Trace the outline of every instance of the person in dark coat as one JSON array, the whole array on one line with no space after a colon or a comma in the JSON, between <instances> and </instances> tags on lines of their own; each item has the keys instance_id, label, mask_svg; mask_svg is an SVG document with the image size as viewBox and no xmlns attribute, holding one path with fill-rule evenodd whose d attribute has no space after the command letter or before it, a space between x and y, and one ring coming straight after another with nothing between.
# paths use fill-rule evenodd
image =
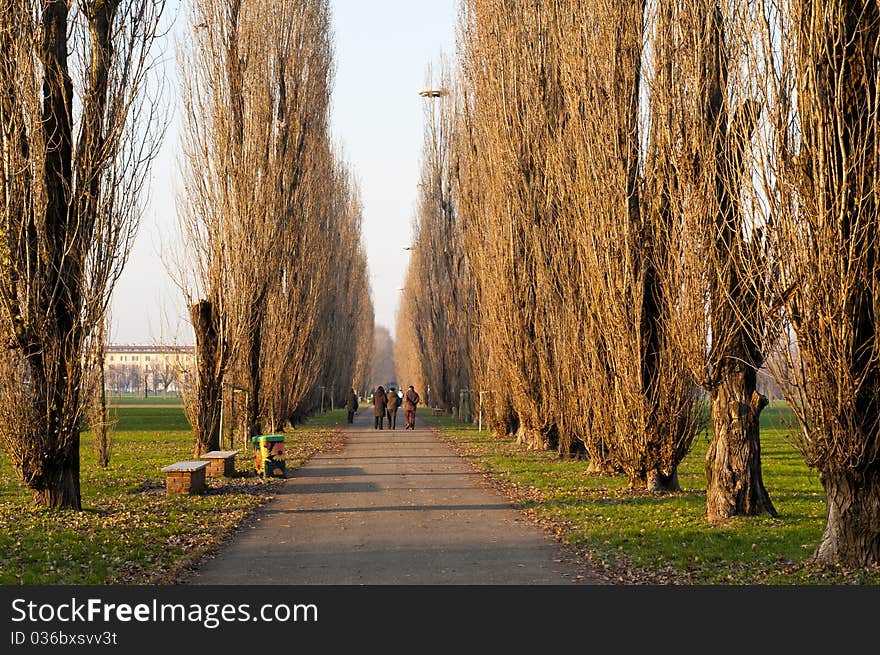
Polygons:
<instances>
[{"instance_id":1,"label":"person in dark coat","mask_svg":"<svg viewBox=\"0 0 880 655\"><path fill-rule=\"evenodd\" d=\"M396 428L396 414L401 403L401 399L398 395L394 387L390 387L386 395L386 406L388 422L389 427L394 431Z\"/></svg>"},{"instance_id":2,"label":"person in dark coat","mask_svg":"<svg viewBox=\"0 0 880 655\"><path fill-rule=\"evenodd\" d=\"M383 429L383 422L386 411L387 400L386 393L383 387L380 385L376 390L373 397L374 411L375 420L374 425L374 429Z\"/></svg>"},{"instance_id":3,"label":"person in dark coat","mask_svg":"<svg viewBox=\"0 0 880 655\"><path fill-rule=\"evenodd\" d=\"M415 420L416 408L420 401L420 396L415 390L413 385L410 385L404 396L405 424L405 429L410 429L414 430L415 426Z\"/></svg>"},{"instance_id":4,"label":"person in dark coat","mask_svg":"<svg viewBox=\"0 0 880 655\"><path fill-rule=\"evenodd\" d=\"M348 398L345 406L348 413L347 421L349 424L353 423L353 418L359 406L359 402L358 397L353 387L351 393Z\"/></svg>"}]
</instances>

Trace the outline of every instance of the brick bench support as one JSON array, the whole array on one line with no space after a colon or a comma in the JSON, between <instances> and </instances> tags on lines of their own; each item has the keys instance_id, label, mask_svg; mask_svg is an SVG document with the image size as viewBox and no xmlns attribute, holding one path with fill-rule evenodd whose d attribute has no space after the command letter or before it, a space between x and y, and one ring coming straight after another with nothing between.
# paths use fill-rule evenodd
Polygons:
<instances>
[{"instance_id":1,"label":"brick bench support","mask_svg":"<svg viewBox=\"0 0 880 655\"><path fill-rule=\"evenodd\" d=\"M181 493L202 493L206 487L206 470L209 465L207 461L183 461L161 468L166 474L166 494Z\"/></svg>"},{"instance_id":2,"label":"brick bench support","mask_svg":"<svg viewBox=\"0 0 880 655\"><path fill-rule=\"evenodd\" d=\"M211 451L201 455L200 459L208 461L207 477L214 477L233 476L235 472L235 456L240 451Z\"/></svg>"}]
</instances>

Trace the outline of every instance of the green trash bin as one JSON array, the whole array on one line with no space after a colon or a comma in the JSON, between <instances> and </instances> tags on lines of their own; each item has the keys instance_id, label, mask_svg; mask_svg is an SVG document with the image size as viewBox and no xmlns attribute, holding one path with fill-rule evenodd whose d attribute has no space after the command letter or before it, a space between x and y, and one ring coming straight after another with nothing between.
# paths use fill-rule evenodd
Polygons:
<instances>
[{"instance_id":1,"label":"green trash bin","mask_svg":"<svg viewBox=\"0 0 880 655\"><path fill-rule=\"evenodd\" d=\"M283 434L255 436L251 439L253 444L255 469L260 477L285 477L285 447Z\"/></svg>"}]
</instances>

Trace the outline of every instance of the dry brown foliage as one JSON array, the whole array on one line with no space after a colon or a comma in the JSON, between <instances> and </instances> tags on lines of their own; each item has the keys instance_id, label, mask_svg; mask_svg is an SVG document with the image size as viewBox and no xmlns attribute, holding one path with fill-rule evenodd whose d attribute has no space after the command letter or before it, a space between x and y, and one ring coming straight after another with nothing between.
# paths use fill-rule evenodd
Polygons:
<instances>
[{"instance_id":1,"label":"dry brown foliage","mask_svg":"<svg viewBox=\"0 0 880 655\"><path fill-rule=\"evenodd\" d=\"M562 410L552 390L559 390L553 334L547 314L560 301L549 279L552 264L542 250L556 237L555 201L545 169L554 141L559 96L552 64L549 15L545 3L518 4L513 7L494 0L476 0L464 3L460 39L460 62L462 79L459 90L462 113L457 139L460 183L460 206L464 246L473 275L478 314L473 369L476 389L491 391L489 417L495 427L515 434L528 447L543 448L555 432Z\"/></svg>"},{"instance_id":2,"label":"dry brown foliage","mask_svg":"<svg viewBox=\"0 0 880 655\"><path fill-rule=\"evenodd\" d=\"M436 82L429 68L426 87L437 86L442 95L425 99L425 128L418 202L413 233L412 256L408 270L398 320L398 365L403 386L412 384L424 394L426 403L446 409L458 406L463 395L470 392L471 381L469 348L471 337L471 326L476 314L475 300L465 254L455 191L456 165L452 143L456 112L454 96L450 98L451 76L444 62Z\"/></svg>"},{"instance_id":3,"label":"dry brown foliage","mask_svg":"<svg viewBox=\"0 0 880 655\"><path fill-rule=\"evenodd\" d=\"M546 3L513 6L490 0L464 2L461 32L461 101L455 141L458 198L467 263L473 274L478 319L472 346L475 387L491 391L490 421L532 447L558 446L561 455L585 448L596 468L625 470L635 485L675 489L677 464L688 451L695 430L697 399L687 366L667 335L667 324L676 295L667 290L655 269L665 256L658 234L667 228L654 206L656 191L647 185L644 173L652 163L642 144L648 141L639 100L648 90L643 82L644 2Z\"/></svg>"},{"instance_id":4,"label":"dry brown foliage","mask_svg":"<svg viewBox=\"0 0 880 655\"><path fill-rule=\"evenodd\" d=\"M757 378L769 346L766 313L761 309L767 283L767 267L750 203L753 198L747 153L755 137L759 108L743 75L747 41L743 14L748 8L712 0L681 0L658 5L652 42L655 65L651 89L651 165L646 176L655 196L654 208L665 225L656 235L663 255L656 266L668 289L678 291L667 333L697 383L708 393L711 410L712 437L707 456L707 516L711 522L723 522L735 515L776 514L763 483L760 457L759 416L768 399L757 390Z\"/></svg>"},{"instance_id":5,"label":"dry brown foliage","mask_svg":"<svg viewBox=\"0 0 880 655\"><path fill-rule=\"evenodd\" d=\"M808 464L816 468L826 492L827 515L825 530L815 556L822 563L862 566L880 563L880 344L877 327L880 268L880 224L878 220L880 117L878 104L880 13L875 2L791 0L778 4L768 3L752 16L755 87L762 93L767 149L757 152L761 197L766 200L767 245L774 282L768 308L777 312L780 341L776 371L787 400L799 417L802 429L796 440Z\"/></svg>"}]
</instances>

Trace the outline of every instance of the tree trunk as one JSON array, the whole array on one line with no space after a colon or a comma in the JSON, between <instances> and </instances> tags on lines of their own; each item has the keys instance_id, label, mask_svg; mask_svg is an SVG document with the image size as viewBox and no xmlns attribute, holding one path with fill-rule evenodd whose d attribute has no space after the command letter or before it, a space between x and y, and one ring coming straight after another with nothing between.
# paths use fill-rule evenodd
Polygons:
<instances>
[{"instance_id":1,"label":"tree trunk","mask_svg":"<svg viewBox=\"0 0 880 655\"><path fill-rule=\"evenodd\" d=\"M866 473L848 471L819 474L826 493L826 523L824 532L814 556L814 561L822 564L861 567L880 565L880 469L874 467Z\"/></svg>"},{"instance_id":2,"label":"tree trunk","mask_svg":"<svg viewBox=\"0 0 880 655\"><path fill-rule=\"evenodd\" d=\"M260 360L261 356L262 318L262 312L258 307L252 314L249 329L251 333L247 350L247 368L250 392L248 398L246 416L248 435L254 437L262 434L262 427L260 423L261 373Z\"/></svg>"},{"instance_id":3,"label":"tree trunk","mask_svg":"<svg viewBox=\"0 0 880 655\"><path fill-rule=\"evenodd\" d=\"M589 454L585 446L584 442L579 439L572 439L566 448L565 444L561 440L557 445L557 452L560 459L568 459L589 460Z\"/></svg>"},{"instance_id":4,"label":"tree trunk","mask_svg":"<svg viewBox=\"0 0 880 655\"><path fill-rule=\"evenodd\" d=\"M96 395L94 402L98 405L92 413L96 419L92 427L95 453L98 465L105 469L109 464L111 449L111 432L108 418L104 368L105 364L104 349L104 327L99 327L96 359L94 363L97 378Z\"/></svg>"},{"instance_id":5,"label":"tree trunk","mask_svg":"<svg viewBox=\"0 0 880 655\"><path fill-rule=\"evenodd\" d=\"M604 476L613 476L619 474L620 470L612 464L606 459L598 459L590 458L587 468L587 473L591 475Z\"/></svg>"},{"instance_id":6,"label":"tree trunk","mask_svg":"<svg viewBox=\"0 0 880 655\"><path fill-rule=\"evenodd\" d=\"M644 491L662 493L680 492L681 490L676 467L671 474L664 473L658 469L645 471L631 472L629 476L628 489L635 491ZM606 471L606 474L614 474L613 469Z\"/></svg>"},{"instance_id":7,"label":"tree trunk","mask_svg":"<svg viewBox=\"0 0 880 655\"><path fill-rule=\"evenodd\" d=\"M222 388L225 359L217 325L218 319L211 302L204 300L190 306L191 318L196 338L196 395L196 419L194 427L195 439L193 450L195 456L220 448L220 427L219 420L222 403Z\"/></svg>"},{"instance_id":8,"label":"tree trunk","mask_svg":"<svg viewBox=\"0 0 880 655\"><path fill-rule=\"evenodd\" d=\"M100 467L105 468L109 465L110 455L110 437L107 423L106 394L103 387L98 391L98 408L97 412L101 418L93 427L93 438L95 442L95 450L97 462Z\"/></svg>"},{"instance_id":9,"label":"tree trunk","mask_svg":"<svg viewBox=\"0 0 880 655\"><path fill-rule=\"evenodd\" d=\"M658 470L648 472L645 483L645 489L650 492L665 493L680 492L681 488L676 468L673 469L671 474L666 474Z\"/></svg>"},{"instance_id":10,"label":"tree trunk","mask_svg":"<svg viewBox=\"0 0 880 655\"><path fill-rule=\"evenodd\" d=\"M81 510L80 479L80 440L78 430L72 444L65 456L58 458L49 466L44 467L43 475L44 487L34 491L34 500L42 506L57 509L66 509Z\"/></svg>"},{"instance_id":11,"label":"tree trunk","mask_svg":"<svg viewBox=\"0 0 880 655\"><path fill-rule=\"evenodd\" d=\"M543 450L547 448L547 442L544 436L540 430L531 429L527 427L521 422L515 433L516 439L516 443L523 446L529 450Z\"/></svg>"},{"instance_id":12,"label":"tree trunk","mask_svg":"<svg viewBox=\"0 0 880 655\"><path fill-rule=\"evenodd\" d=\"M69 215L72 180L72 85L68 71L67 50L68 7L63 1L46 1L43 12L43 39L41 57L45 70L43 85L43 127L45 135L45 231L49 240L44 285L54 292L47 295L48 305L41 309L48 318L40 355L27 357L30 364L38 363L32 369L33 397L41 399L40 404L45 416L46 449L42 454L44 461L37 464L41 472L35 495L38 502L50 507L81 510L79 479L79 429L72 417L78 417L81 399L77 393L68 394L68 388L76 389L81 379L81 332L77 325L77 313L81 305L81 280L78 248L69 253L69 247L74 239L69 222ZM54 359L48 362L46 352Z\"/></svg>"},{"instance_id":13,"label":"tree trunk","mask_svg":"<svg viewBox=\"0 0 880 655\"><path fill-rule=\"evenodd\" d=\"M757 369L763 361L763 353L755 336L762 332L759 296L760 282L752 279L752 263L747 253L752 245L744 242L742 232L745 221L737 192L746 177L741 155L755 131L757 116L753 103L746 101L732 121L727 108L728 60L723 13L719 3L713 3L706 42L705 61L706 81L706 139L714 151L715 162L711 180L716 208L709 219L714 238L709 292L712 348L710 359L716 377L711 399L712 438L706 458L707 492L707 518L711 523L720 524L737 515L755 516L765 512L778 515L762 482L759 415L769 400L756 391Z\"/></svg>"},{"instance_id":14,"label":"tree trunk","mask_svg":"<svg viewBox=\"0 0 880 655\"><path fill-rule=\"evenodd\" d=\"M759 414L767 404L767 398L756 391L756 370L741 360L726 365L719 386L712 392L711 409L713 433L706 459L707 491L707 517L710 522L718 524L738 515L755 516L765 512L777 517L777 513L763 484L759 431Z\"/></svg>"}]
</instances>

